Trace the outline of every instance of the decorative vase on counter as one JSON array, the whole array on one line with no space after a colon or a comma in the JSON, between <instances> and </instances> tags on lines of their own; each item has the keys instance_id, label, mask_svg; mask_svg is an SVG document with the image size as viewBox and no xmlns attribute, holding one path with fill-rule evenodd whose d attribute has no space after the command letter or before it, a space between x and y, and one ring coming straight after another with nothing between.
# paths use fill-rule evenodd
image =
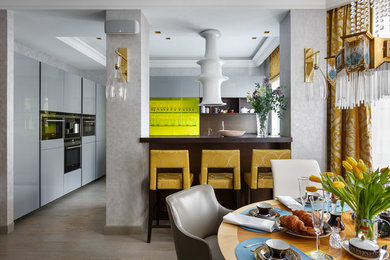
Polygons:
<instances>
[{"instance_id":1,"label":"decorative vase on counter","mask_svg":"<svg viewBox=\"0 0 390 260\"><path fill-rule=\"evenodd\" d=\"M378 234L378 224L379 218L375 217L374 217L370 219L362 218L361 217L357 215L354 220L355 233L355 237L359 238L363 240L370 240L374 242L376 242Z\"/></svg>"},{"instance_id":2,"label":"decorative vase on counter","mask_svg":"<svg viewBox=\"0 0 390 260\"><path fill-rule=\"evenodd\" d=\"M256 113L257 134L258 137L264 137L268 136L268 123L269 113Z\"/></svg>"}]
</instances>

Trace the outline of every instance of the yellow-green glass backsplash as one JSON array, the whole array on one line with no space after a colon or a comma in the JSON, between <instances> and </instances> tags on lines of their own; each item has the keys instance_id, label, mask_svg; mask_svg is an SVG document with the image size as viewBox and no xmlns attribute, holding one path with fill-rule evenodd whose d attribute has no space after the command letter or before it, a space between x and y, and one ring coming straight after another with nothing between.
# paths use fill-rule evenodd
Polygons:
<instances>
[{"instance_id":1,"label":"yellow-green glass backsplash","mask_svg":"<svg viewBox=\"0 0 390 260\"><path fill-rule=\"evenodd\" d=\"M199 135L200 128L199 125L199 98L150 98L150 135Z\"/></svg>"}]
</instances>

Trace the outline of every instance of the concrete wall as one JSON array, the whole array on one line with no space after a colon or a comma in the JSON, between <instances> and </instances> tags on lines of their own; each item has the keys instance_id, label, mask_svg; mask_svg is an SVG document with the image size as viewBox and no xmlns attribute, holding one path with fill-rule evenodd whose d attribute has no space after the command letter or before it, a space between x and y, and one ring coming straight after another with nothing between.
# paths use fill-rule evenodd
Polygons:
<instances>
[{"instance_id":1,"label":"concrete wall","mask_svg":"<svg viewBox=\"0 0 390 260\"><path fill-rule=\"evenodd\" d=\"M322 171L326 171L326 101L320 99L317 90L313 99L306 99L307 86L304 82L304 48L313 48L320 51L321 55L320 64L323 70L325 70L325 63L324 58L326 54L326 10L291 10L282 22L280 26L281 76L281 85L288 86L289 103L289 107L285 117L281 122L282 135L289 135L293 138L292 149L292 157L298 159L313 159L317 160Z\"/></svg>"},{"instance_id":2,"label":"concrete wall","mask_svg":"<svg viewBox=\"0 0 390 260\"><path fill-rule=\"evenodd\" d=\"M126 100L117 102L107 101L107 175L106 187L107 193L105 234L124 234L144 231L146 225L148 202L148 172L148 145L139 142L140 136L149 134L149 84L149 26L144 16L140 10L108 10L106 14L106 20L136 19L140 24L140 33L132 35L121 35L107 34L107 77L114 71L114 51L119 48L129 48L129 62L130 80L128 84L128 95Z\"/></svg>"},{"instance_id":3,"label":"concrete wall","mask_svg":"<svg viewBox=\"0 0 390 260\"><path fill-rule=\"evenodd\" d=\"M14 194L13 190L14 186L14 171L13 167L14 159L14 150L13 138L14 126L13 122L14 116L14 35L14 18L12 12L5 10L0 10L0 234L6 234L12 232L14 228L14 208Z\"/></svg>"}]
</instances>

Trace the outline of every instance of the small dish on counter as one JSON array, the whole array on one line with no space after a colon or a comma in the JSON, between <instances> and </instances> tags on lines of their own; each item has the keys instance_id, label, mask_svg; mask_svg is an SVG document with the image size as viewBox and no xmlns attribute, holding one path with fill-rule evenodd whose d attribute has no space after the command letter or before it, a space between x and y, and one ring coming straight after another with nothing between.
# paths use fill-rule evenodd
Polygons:
<instances>
[{"instance_id":1,"label":"small dish on counter","mask_svg":"<svg viewBox=\"0 0 390 260\"><path fill-rule=\"evenodd\" d=\"M234 130L220 130L218 131L222 136L227 137L236 137L244 135L246 131Z\"/></svg>"}]
</instances>

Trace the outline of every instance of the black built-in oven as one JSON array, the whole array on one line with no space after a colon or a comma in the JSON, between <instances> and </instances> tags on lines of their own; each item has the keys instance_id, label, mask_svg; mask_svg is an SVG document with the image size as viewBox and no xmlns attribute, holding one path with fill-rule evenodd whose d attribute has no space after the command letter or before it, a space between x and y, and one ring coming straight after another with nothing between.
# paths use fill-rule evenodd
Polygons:
<instances>
[{"instance_id":1,"label":"black built-in oven","mask_svg":"<svg viewBox=\"0 0 390 260\"><path fill-rule=\"evenodd\" d=\"M83 136L94 136L95 134L95 126L96 122L95 117L94 115L83 115L82 119L83 123Z\"/></svg>"},{"instance_id":2,"label":"black built-in oven","mask_svg":"<svg viewBox=\"0 0 390 260\"><path fill-rule=\"evenodd\" d=\"M74 139L70 138L65 141L64 146L64 169L65 173L67 173L78 169L81 168L81 138L76 138Z\"/></svg>"}]
</instances>

